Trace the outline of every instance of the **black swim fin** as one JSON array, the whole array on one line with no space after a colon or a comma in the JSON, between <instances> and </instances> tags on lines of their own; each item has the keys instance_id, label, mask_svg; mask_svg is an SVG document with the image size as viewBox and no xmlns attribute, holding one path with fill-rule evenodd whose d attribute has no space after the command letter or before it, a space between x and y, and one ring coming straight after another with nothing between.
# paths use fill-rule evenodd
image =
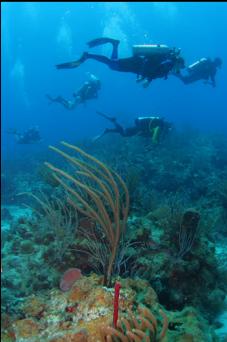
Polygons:
<instances>
[{"instance_id":1,"label":"black swim fin","mask_svg":"<svg viewBox=\"0 0 227 342\"><path fill-rule=\"evenodd\" d=\"M77 61L76 61L60 64L56 65L56 68L59 69L66 69L75 68L79 66L81 65L79 64L83 63L79 60Z\"/></svg>"},{"instance_id":2,"label":"black swim fin","mask_svg":"<svg viewBox=\"0 0 227 342\"><path fill-rule=\"evenodd\" d=\"M116 122L116 118L115 117L111 117L99 111L96 111L97 114L103 117L112 122Z\"/></svg>"},{"instance_id":3,"label":"black swim fin","mask_svg":"<svg viewBox=\"0 0 227 342\"><path fill-rule=\"evenodd\" d=\"M105 130L104 132L96 136L92 139L92 142L95 142L101 138L105 135Z\"/></svg>"},{"instance_id":4,"label":"black swim fin","mask_svg":"<svg viewBox=\"0 0 227 342\"><path fill-rule=\"evenodd\" d=\"M104 44L108 43L117 44L121 41L113 39L111 38L104 37L100 38L94 39L90 41L87 43L89 47L90 48Z\"/></svg>"},{"instance_id":5,"label":"black swim fin","mask_svg":"<svg viewBox=\"0 0 227 342\"><path fill-rule=\"evenodd\" d=\"M79 67L87 58L88 54L87 52L84 52L80 59L79 59L76 61L74 61L66 63L56 65L56 68L59 69L67 69Z\"/></svg>"},{"instance_id":6,"label":"black swim fin","mask_svg":"<svg viewBox=\"0 0 227 342\"><path fill-rule=\"evenodd\" d=\"M46 94L46 96L49 101L48 105L50 105L54 102L55 102L53 98L48 94Z\"/></svg>"}]
</instances>

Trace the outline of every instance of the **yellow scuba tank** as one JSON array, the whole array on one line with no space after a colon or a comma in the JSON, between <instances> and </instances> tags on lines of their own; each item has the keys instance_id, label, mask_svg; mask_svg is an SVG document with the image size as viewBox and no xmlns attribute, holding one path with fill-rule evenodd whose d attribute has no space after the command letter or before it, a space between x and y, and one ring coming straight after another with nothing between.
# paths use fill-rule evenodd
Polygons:
<instances>
[{"instance_id":1,"label":"yellow scuba tank","mask_svg":"<svg viewBox=\"0 0 227 342\"><path fill-rule=\"evenodd\" d=\"M171 50L167 45L161 44L151 44L147 45L133 45L132 48L134 57L135 56L151 56L155 54L166 54L170 52Z\"/></svg>"},{"instance_id":2,"label":"yellow scuba tank","mask_svg":"<svg viewBox=\"0 0 227 342\"><path fill-rule=\"evenodd\" d=\"M160 129L159 125L158 127L153 128L152 138L152 142L155 144L157 144L159 141Z\"/></svg>"},{"instance_id":3,"label":"yellow scuba tank","mask_svg":"<svg viewBox=\"0 0 227 342\"><path fill-rule=\"evenodd\" d=\"M161 132L160 126L152 127L152 122L153 124L152 119L149 124L149 130L151 133L152 142L153 144L157 144L159 141L160 132ZM159 117L152 117L153 121L155 119L159 119Z\"/></svg>"}]
</instances>

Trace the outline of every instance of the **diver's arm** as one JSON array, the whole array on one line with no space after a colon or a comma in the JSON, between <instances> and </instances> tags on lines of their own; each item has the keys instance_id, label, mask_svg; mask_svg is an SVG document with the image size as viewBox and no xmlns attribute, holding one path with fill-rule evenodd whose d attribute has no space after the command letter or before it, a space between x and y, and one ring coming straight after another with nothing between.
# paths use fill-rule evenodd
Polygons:
<instances>
[{"instance_id":1,"label":"diver's arm","mask_svg":"<svg viewBox=\"0 0 227 342\"><path fill-rule=\"evenodd\" d=\"M85 100L88 94L91 89L91 87L92 86L88 85L85 87L84 94Z\"/></svg>"},{"instance_id":2,"label":"diver's arm","mask_svg":"<svg viewBox=\"0 0 227 342\"><path fill-rule=\"evenodd\" d=\"M144 79L143 84L143 88L148 88L151 82L152 82L152 78L147 78L149 77L145 78Z\"/></svg>"}]
</instances>

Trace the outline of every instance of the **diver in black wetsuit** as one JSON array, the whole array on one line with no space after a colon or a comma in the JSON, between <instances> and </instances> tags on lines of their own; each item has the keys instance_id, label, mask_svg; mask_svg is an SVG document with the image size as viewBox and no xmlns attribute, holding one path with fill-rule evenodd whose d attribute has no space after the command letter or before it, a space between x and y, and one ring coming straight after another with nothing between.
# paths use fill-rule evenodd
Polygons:
<instances>
[{"instance_id":1,"label":"diver in black wetsuit","mask_svg":"<svg viewBox=\"0 0 227 342\"><path fill-rule=\"evenodd\" d=\"M103 133L94 138L93 141L95 141L99 139L105 135L109 133L117 133L124 137L131 137L137 135L147 138L147 137L151 137L152 143L157 144L165 137L172 128L172 124L159 117L139 117L135 119L135 125L131 127L124 128L117 122L116 118L107 116L107 115L98 111L96 113L102 116L114 124L115 128L106 128Z\"/></svg>"},{"instance_id":2,"label":"diver in black wetsuit","mask_svg":"<svg viewBox=\"0 0 227 342\"><path fill-rule=\"evenodd\" d=\"M184 67L184 61L182 57L179 57L179 51L177 52L173 49L170 53L163 55L160 54L151 56L140 56L136 55L128 58L118 58L118 50L119 40L108 38L99 38L93 40L88 43L89 48L97 46L102 44L111 43L113 47L111 58L101 55L93 54L86 52L84 52L80 59L76 61L57 65L57 69L76 68L84 62L89 59L93 59L105 64L109 66L113 70L124 72L129 72L137 74L138 81L145 81L145 86L148 86L151 81L156 78L160 78L164 77L166 79L170 71L174 69L178 73L180 68Z\"/></svg>"},{"instance_id":3,"label":"diver in black wetsuit","mask_svg":"<svg viewBox=\"0 0 227 342\"><path fill-rule=\"evenodd\" d=\"M221 68L222 64L222 60L218 57L212 61L211 59L207 58L203 58L189 66L187 69L188 73L187 75L183 75L179 73L174 76L177 76L184 84L188 84L193 83L200 80L204 80L205 85L206 84L210 84L214 87L216 87L215 74L216 76L217 68Z\"/></svg>"}]
</instances>

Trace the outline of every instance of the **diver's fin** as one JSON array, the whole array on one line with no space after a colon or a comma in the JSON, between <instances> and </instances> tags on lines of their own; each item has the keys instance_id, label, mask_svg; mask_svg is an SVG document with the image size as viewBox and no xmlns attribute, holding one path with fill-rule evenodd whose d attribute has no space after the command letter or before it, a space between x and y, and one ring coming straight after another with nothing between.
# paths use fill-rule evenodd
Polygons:
<instances>
[{"instance_id":1,"label":"diver's fin","mask_svg":"<svg viewBox=\"0 0 227 342\"><path fill-rule=\"evenodd\" d=\"M58 102L61 103L63 99L61 96L57 96L56 98L51 97L49 94L46 94L46 96L49 101L48 105L50 105L54 103L54 102Z\"/></svg>"},{"instance_id":2,"label":"diver's fin","mask_svg":"<svg viewBox=\"0 0 227 342\"><path fill-rule=\"evenodd\" d=\"M79 60L77 61L76 61L60 64L56 65L56 68L59 69L67 69L79 67L82 62Z\"/></svg>"},{"instance_id":3,"label":"diver's fin","mask_svg":"<svg viewBox=\"0 0 227 342\"><path fill-rule=\"evenodd\" d=\"M108 43L116 44L120 42L121 41L113 39L111 38L104 37L100 38L94 39L90 41L87 43L89 47L90 48L100 45Z\"/></svg>"},{"instance_id":4,"label":"diver's fin","mask_svg":"<svg viewBox=\"0 0 227 342\"><path fill-rule=\"evenodd\" d=\"M80 59L79 59L76 61L74 61L66 63L56 65L56 68L59 69L63 69L74 68L78 67L87 59L88 55L88 53L86 52L84 52Z\"/></svg>"},{"instance_id":5,"label":"diver's fin","mask_svg":"<svg viewBox=\"0 0 227 342\"><path fill-rule=\"evenodd\" d=\"M53 98L48 94L46 94L46 96L49 101L48 105L50 105L54 102L55 102Z\"/></svg>"},{"instance_id":6,"label":"diver's fin","mask_svg":"<svg viewBox=\"0 0 227 342\"><path fill-rule=\"evenodd\" d=\"M116 118L115 117L111 117L99 111L96 111L97 114L103 117L112 122L116 122Z\"/></svg>"},{"instance_id":7,"label":"diver's fin","mask_svg":"<svg viewBox=\"0 0 227 342\"><path fill-rule=\"evenodd\" d=\"M105 130L104 132L96 136L92 139L92 142L95 142L101 138L105 135Z\"/></svg>"}]
</instances>

